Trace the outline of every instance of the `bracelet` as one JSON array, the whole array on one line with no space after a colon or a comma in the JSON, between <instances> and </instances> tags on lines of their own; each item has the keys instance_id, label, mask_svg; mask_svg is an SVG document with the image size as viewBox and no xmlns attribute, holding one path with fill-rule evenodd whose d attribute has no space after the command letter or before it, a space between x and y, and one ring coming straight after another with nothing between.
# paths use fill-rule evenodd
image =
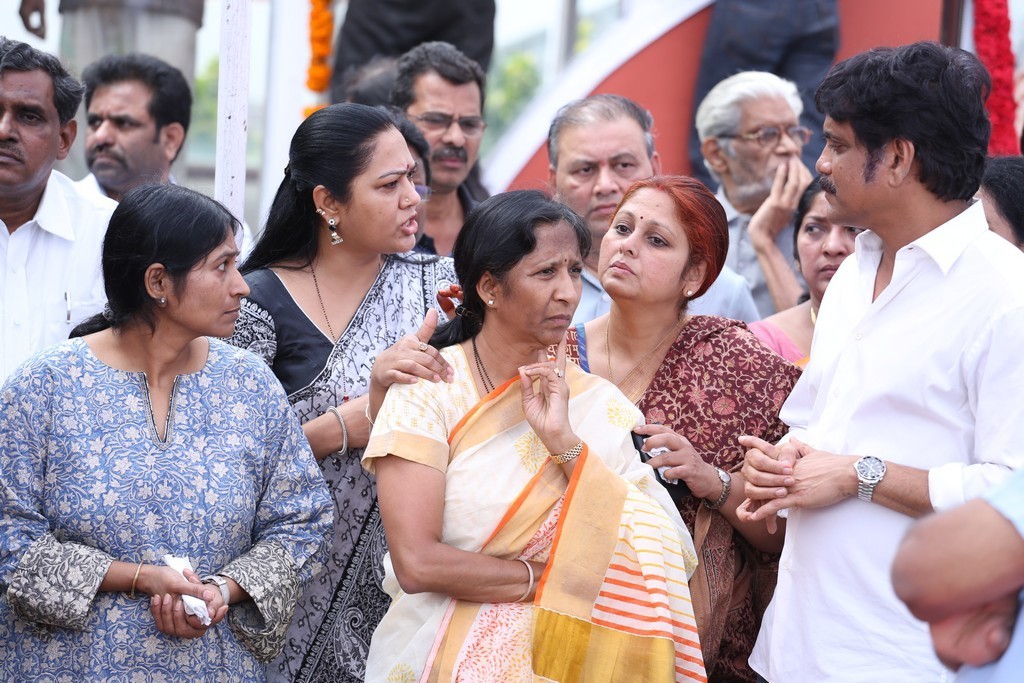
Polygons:
<instances>
[{"instance_id":1,"label":"bracelet","mask_svg":"<svg viewBox=\"0 0 1024 683\"><path fill-rule=\"evenodd\" d=\"M728 499L731 489L731 476L720 468L714 467L722 484L722 491L718 499L714 502L710 502L706 499L702 500L704 506L711 510L717 510L721 508Z\"/></svg>"},{"instance_id":2,"label":"bracelet","mask_svg":"<svg viewBox=\"0 0 1024 683\"><path fill-rule=\"evenodd\" d=\"M348 434L345 422L340 412L336 406L329 406L328 412L333 413L337 419L341 427L343 435L343 443L341 448L336 452L340 455L346 455L348 450Z\"/></svg>"},{"instance_id":3,"label":"bracelet","mask_svg":"<svg viewBox=\"0 0 1024 683\"><path fill-rule=\"evenodd\" d=\"M133 578L129 595L129 599L135 599L135 594L137 583L144 562L140 562L138 565Z\"/></svg>"},{"instance_id":4,"label":"bracelet","mask_svg":"<svg viewBox=\"0 0 1024 683\"><path fill-rule=\"evenodd\" d=\"M365 407L365 417L372 428L374 425L374 421L370 415L370 406L368 401Z\"/></svg>"},{"instance_id":5,"label":"bracelet","mask_svg":"<svg viewBox=\"0 0 1024 683\"><path fill-rule=\"evenodd\" d=\"M581 454L584 444L581 440L577 445L564 453L560 454L551 454L550 457L556 464L565 464L577 458Z\"/></svg>"},{"instance_id":6,"label":"bracelet","mask_svg":"<svg viewBox=\"0 0 1024 683\"><path fill-rule=\"evenodd\" d=\"M521 558L517 558L517 560L523 563L529 571L529 584L527 589L521 597L514 602L518 603L523 601L528 598L534 587L535 579L533 567L529 562Z\"/></svg>"}]
</instances>

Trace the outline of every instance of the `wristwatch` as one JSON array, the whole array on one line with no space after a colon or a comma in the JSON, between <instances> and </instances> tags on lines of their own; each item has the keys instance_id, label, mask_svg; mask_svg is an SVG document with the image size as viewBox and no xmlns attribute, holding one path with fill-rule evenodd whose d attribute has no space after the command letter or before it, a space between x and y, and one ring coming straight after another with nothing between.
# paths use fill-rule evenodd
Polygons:
<instances>
[{"instance_id":1,"label":"wristwatch","mask_svg":"<svg viewBox=\"0 0 1024 683\"><path fill-rule=\"evenodd\" d=\"M702 500L704 506L712 510L717 510L721 508L728 499L731 489L731 475L721 468L715 467L716 472L723 486L722 491L718 499L713 502L709 502L706 498Z\"/></svg>"},{"instance_id":2,"label":"wristwatch","mask_svg":"<svg viewBox=\"0 0 1024 683\"><path fill-rule=\"evenodd\" d=\"M228 585L226 579L219 575L209 575L201 578L201 583L206 584L211 584L216 585L219 589L223 598L225 606L230 604L230 594Z\"/></svg>"},{"instance_id":3,"label":"wristwatch","mask_svg":"<svg viewBox=\"0 0 1024 683\"><path fill-rule=\"evenodd\" d=\"M855 462L855 469L858 480L858 498L865 501L871 502L875 488L882 480L886 473L886 466L885 462L874 456L864 456Z\"/></svg>"}]
</instances>

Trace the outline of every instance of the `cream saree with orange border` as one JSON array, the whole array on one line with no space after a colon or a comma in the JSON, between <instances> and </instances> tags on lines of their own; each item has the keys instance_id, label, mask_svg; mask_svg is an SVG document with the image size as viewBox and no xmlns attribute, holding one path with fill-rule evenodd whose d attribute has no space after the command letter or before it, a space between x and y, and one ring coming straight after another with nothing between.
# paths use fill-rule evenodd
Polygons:
<instances>
[{"instance_id":1,"label":"cream saree with orange border","mask_svg":"<svg viewBox=\"0 0 1024 683\"><path fill-rule=\"evenodd\" d=\"M441 594L403 594L386 555L384 588L394 599L373 637L367 665L367 681L706 681L687 580L697 565L692 541L671 501L632 447L629 431L642 420L638 410L612 384L569 365L566 372L570 387L569 420L586 445L570 480L549 458L546 450L523 416L518 380L509 381L472 405L478 397L465 355L459 346L441 352L457 371L454 384L422 382L391 387L362 460L372 472L374 459L391 454L436 468L447 475L442 540L455 547L509 559L522 558L546 563L533 603L482 604L455 600Z\"/></svg>"}]
</instances>

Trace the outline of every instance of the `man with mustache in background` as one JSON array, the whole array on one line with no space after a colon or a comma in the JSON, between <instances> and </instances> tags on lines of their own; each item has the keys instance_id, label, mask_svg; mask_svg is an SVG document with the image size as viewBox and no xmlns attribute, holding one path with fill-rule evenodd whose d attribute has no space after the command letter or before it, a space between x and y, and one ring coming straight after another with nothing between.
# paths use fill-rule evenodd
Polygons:
<instances>
[{"instance_id":1,"label":"man with mustache in background","mask_svg":"<svg viewBox=\"0 0 1024 683\"><path fill-rule=\"evenodd\" d=\"M66 157L78 130L74 118L84 88L54 56L0 36L0 383L24 360L44 347L66 339L76 324L101 310L105 299L100 267L101 245L115 202L83 192L69 178L52 169L55 162Z\"/></svg>"},{"instance_id":2,"label":"man with mustache in background","mask_svg":"<svg viewBox=\"0 0 1024 683\"><path fill-rule=\"evenodd\" d=\"M141 184L171 182L171 165L182 149L190 121L192 93L181 71L156 57L139 53L122 56L109 55L88 66L83 72L87 113L86 160L90 173L79 184L119 201L127 191Z\"/></svg>"},{"instance_id":3,"label":"man with mustache in background","mask_svg":"<svg viewBox=\"0 0 1024 683\"><path fill-rule=\"evenodd\" d=\"M483 118L485 75L480 66L447 42L428 42L415 47L398 60L398 74L392 95L392 103L404 111L409 119L420 129L430 146L431 185L432 195L427 207L427 229L419 244L422 249L446 256L450 253L467 214L480 200L468 187L467 178L477 162L481 140L486 124Z\"/></svg>"}]
</instances>

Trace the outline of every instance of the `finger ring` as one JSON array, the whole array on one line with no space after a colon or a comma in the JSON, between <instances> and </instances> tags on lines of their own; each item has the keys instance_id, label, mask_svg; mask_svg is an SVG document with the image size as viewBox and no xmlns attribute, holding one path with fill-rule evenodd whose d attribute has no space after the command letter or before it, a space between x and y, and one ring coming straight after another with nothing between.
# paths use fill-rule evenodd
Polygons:
<instances>
[{"instance_id":1,"label":"finger ring","mask_svg":"<svg viewBox=\"0 0 1024 683\"><path fill-rule=\"evenodd\" d=\"M420 342L419 346L418 347L419 351L423 352L426 351L429 346L428 343L424 342Z\"/></svg>"},{"instance_id":2,"label":"finger ring","mask_svg":"<svg viewBox=\"0 0 1024 683\"><path fill-rule=\"evenodd\" d=\"M561 378L564 376L564 372L560 369L555 368L554 373L557 377Z\"/></svg>"}]
</instances>

